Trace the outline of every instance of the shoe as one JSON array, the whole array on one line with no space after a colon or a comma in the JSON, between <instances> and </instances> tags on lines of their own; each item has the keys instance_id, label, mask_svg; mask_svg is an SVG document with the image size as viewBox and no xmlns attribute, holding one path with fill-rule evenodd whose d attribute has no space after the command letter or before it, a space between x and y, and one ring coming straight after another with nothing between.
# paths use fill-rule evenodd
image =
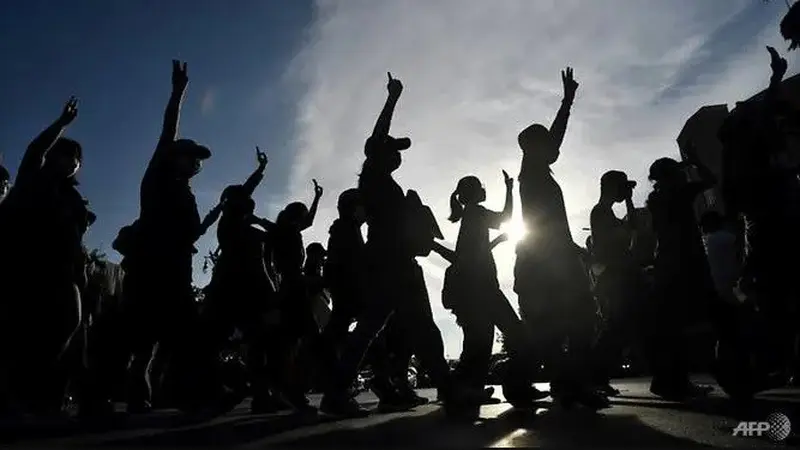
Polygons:
<instances>
[{"instance_id":1,"label":"shoe","mask_svg":"<svg viewBox=\"0 0 800 450\"><path fill-rule=\"evenodd\" d=\"M252 414L271 414L286 410L292 407L278 397L271 395L265 395L253 398L250 409Z\"/></svg>"},{"instance_id":2,"label":"shoe","mask_svg":"<svg viewBox=\"0 0 800 450\"><path fill-rule=\"evenodd\" d=\"M342 418L363 418L369 416L370 412L359 405L358 402L348 395L338 395L324 394L319 411L326 415Z\"/></svg>"},{"instance_id":3,"label":"shoe","mask_svg":"<svg viewBox=\"0 0 800 450\"><path fill-rule=\"evenodd\" d=\"M594 410L598 410L605 409L611 406L610 402L607 397L592 389L587 389L577 388L575 389L559 389L552 392L552 395L555 402L568 409L578 405Z\"/></svg>"},{"instance_id":4,"label":"shoe","mask_svg":"<svg viewBox=\"0 0 800 450\"><path fill-rule=\"evenodd\" d=\"M620 395L621 393L620 391L609 384L605 384L598 387L597 390L600 394L605 396L608 397L616 397Z\"/></svg>"},{"instance_id":5,"label":"shoe","mask_svg":"<svg viewBox=\"0 0 800 450\"><path fill-rule=\"evenodd\" d=\"M150 413L153 409L153 407L149 401L139 401L135 402L129 402L127 405L126 410L128 414L143 414Z\"/></svg>"},{"instance_id":6,"label":"shoe","mask_svg":"<svg viewBox=\"0 0 800 450\"><path fill-rule=\"evenodd\" d=\"M318 409L310 404L310 400L303 394L287 394L289 395L284 395L282 400L286 402L292 409L299 413L316 413Z\"/></svg>"},{"instance_id":7,"label":"shoe","mask_svg":"<svg viewBox=\"0 0 800 450\"><path fill-rule=\"evenodd\" d=\"M697 385L692 383L682 386L676 386L662 385L658 383L651 383L650 392L655 395L665 400L679 402L688 400L694 398L703 397L709 394L714 390L712 386Z\"/></svg>"},{"instance_id":8,"label":"shoe","mask_svg":"<svg viewBox=\"0 0 800 450\"><path fill-rule=\"evenodd\" d=\"M503 384L503 395L508 402L515 408L521 409L534 407L536 402L550 396L550 392L540 390L531 384L524 384L520 385L512 384Z\"/></svg>"},{"instance_id":9,"label":"shoe","mask_svg":"<svg viewBox=\"0 0 800 450\"><path fill-rule=\"evenodd\" d=\"M95 401L83 403L80 404L78 412L78 417L84 419L92 419L106 417L114 414L115 410L113 403L108 400L104 401Z\"/></svg>"},{"instance_id":10,"label":"shoe","mask_svg":"<svg viewBox=\"0 0 800 450\"><path fill-rule=\"evenodd\" d=\"M485 392L465 385L456 384L444 389L440 389L440 394L445 407L454 407L458 408L465 407L474 407L480 405L485 399Z\"/></svg>"}]
</instances>

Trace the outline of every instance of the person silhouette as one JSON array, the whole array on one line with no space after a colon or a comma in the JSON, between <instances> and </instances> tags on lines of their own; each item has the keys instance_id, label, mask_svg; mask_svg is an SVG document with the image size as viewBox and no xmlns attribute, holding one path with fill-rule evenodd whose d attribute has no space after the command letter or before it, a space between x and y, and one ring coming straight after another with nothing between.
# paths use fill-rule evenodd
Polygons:
<instances>
[{"instance_id":1,"label":"person silhouette","mask_svg":"<svg viewBox=\"0 0 800 450\"><path fill-rule=\"evenodd\" d=\"M247 349L245 364L253 398L250 407L253 413L264 413L273 412L280 408L280 402L273 396L270 376L273 371L265 364L269 342L275 337L277 324L269 324L264 319L272 311L277 310L276 284L269 276L264 265L264 243L268 232L253 227L259 220L254 214L255 205L252 196L256 188L262 180L268 163L267 155L256 148L258 166L243 185L232 185L224 188L221 202L223 209L217 229L219 248L218 257L203 305L204 325L210 328L210 347L220 349L237 328L240 332Z\"/></svg>"},{"instance_id":2,"label":"person silhouette","mask_svg":"<svg viewBox=\"0 0 800 450\"><path fill-rule=\"evenodd\" d=\"M403 89L402 83L388 74L388 97L374 128L365 145L366 160L363 165L358 184L365 210L368 233L364 256L367 269L368 298L365 309L358 318L356 327L348 339L339 362L331 377L331 382L323 397L320 411L335 416L363 416L367 414L349 394L349 389L355 380L362 361L371 344L393 314L407 324L413 324L414 332L408 337L412 342L416 354L447 402L451 404L461 395L468 401L481 402L484 393L456 387L451 382L450 369L444 357L444 348L441 334L434 321L421 270L415 259L416 254L410 226L409 202L392 175L401 165L401 151L411 148L410 138L395 138L389 134L392 116Z\"/></svg>"},{"instance_id":3,"label":"person silhouette","mask_svg":"<svg viewBox=\"0 0 800 450\"><path fill-rule=\"evenodd\" d=\"M502 212L490 211L480 204L486 200L486 192L480 180L473 175L460 179L450 199L451 213L449 220L454 223L461 222L453 262L449 269L448 286L451 299L449 303L463 331L464 342L456 376L476 389L484 389L488 374L496 326L506 338L514 372L509 375L510 379L504 386L504 395L516 407L531 407L534 401L546 397L548 393L538 391L532 384L533 366L530 338L525 327L500 289L495 262L491 252L489 237L490 230L498 230L502 224L510 220L513 213L513 179L503 170L506 189L505 205Z\"/></svg>"},{"instance_id":4,"label":"person silhouette","mask_svg":"<svg viewBox=\"0 0 800 450\"><path fill-rule=\"evenodd\" d=\"M597 347L597 353L600 360L596 380L602 392L610 396L618 395L619 391L609 385L611 369L619 366L623 350L635 342L637 335L635 326L641 322L642 307L647 294L641 270L632 253L636 245L636 210L633 203L632 197L636 182L630 181L624 172L613 170L605 173L600 179L601 189L600 200L593 208L590 215L593 264L598 265L602 270L596 278L595 292L600 304L604 325ZM620 220L614 214L613 205L622 202L626 205L627 221Z\"/></svg>"},{"instance_id":5,"label":"person silhouette","mask_svg":"<svg viewBox=\"0 0 800 450\"><path fill-rule=\"evenodd\" d=\"M193 244L218 220L222 210L219 204L201 221L189 181L201 171L203 162L212 156L209 149L190 139L177 139L181 103L189 81L186 63L173 60L172 91L165 113L162 133L141 181L140 192L140 215L136 224L135 253L127 255L126 294L125 310L129 317L133 352L137 353L158 343L161 352L170 362L170 371L165 376L165 388L172 397L172 401L182 409L188 411L209 407L227 410L235 406L227 391L201 388L202 379L191 374L199 365L201 351L192 344L199 324L192 285L193 256L197 251ZM129 407L140 409L149 403L150 387L142 380L132 392ZM145 368L140 366L136 378L140 378Z\"/></svg>"},{"instance_id":6,"label":"person silhouette","mask_svg":"<svg viewBox=\"0 0 800 450\"><path fill-rule=\"evenodd\" d=\"M554 371L551 387L552 396L567 404L578 402L593 408L608 407L607 399L595 392L587 376L591 372L589 355L594 336L596 305L590 289L588 276L581 263L578 246L574 243L570 230L561 187L553 177L550 166L557 161L566 130L571 107L578 87L570 67L561 72L564 96L560 107L550 128L536 123L519 132L518 142L523 154L519 180L519 189L523 219L527 228L536 231L518 243L514 290L518 294L521 316L534 333L546 366L552 367ZM570 346L567 354L562 350L567 340Z\"/></svg>"},{"instance_id":7,"label":"person silhouette","mask_svg":"<svg viewBox=\"0 0 800 450\"><path fill-rule=\"evenodd\" d=\"M648 195L647 206L653 218L653 227L658 241L654 267L654 295L652 305L652 317L649 323L651 348L648 352L653 359L651 366L653 377L650 389L652 393L666 399L679 400L710 393L711 387L694 385L690 380L686 354L689 346L683 340L683 331L689 326L710 317L713 301L716 295L701 236L695 218L693 206L696 198L715 184L716 178L710 170L699 161L694 145L689 145L685 151L686 163L682 164L670 158L657 159L650 167L649 174L654 190ZM688 182L685 170L686 165L696 167L701 177L700 181Z\"/></svg>"},{"instance_id":8,"label":"person silhouette","mask_svg":"<svg viewBox=\"0 0 800 450\"><path fill-rule=\"evenodd\" d=\"M35 414L51 414L61 412L67 380L67 353L81 324L80 290L86 282L83 236L90 219L87 203L77 189L76 176L83 162L82 147L77 141L60 136L78 115L78 101L73 97L65 105L59 118L39 135L28 147L19 166L16 182L3 203L4 214L3 259L14 264L5 264L2 271L3 285L10 293L3 303L2 319L3 341L8 359L9 383L20 408ZM47 276L42 282L33 284L23 281L31 279L25 271L38 267ZM31 328L36 330L36 337L19 344L19 337L30 333ZM40 255L49 255L43 261Z\"/></svg>"},{"instance_id":9,"label":"person silhouette","mask_svg":"<svg viewBox=\"0 0 800 450\"><path fill-rule=\"evenodd\" d=\"M302 412L312 412L313 408L305 393L305 388L300 379L292 374L298 369L300 361L297 357L303 339L317 334L319 330L312 312L303 272L303 266L306 256L302 236L302 232L313 225L319 203L324 189L313 179L314 197L310 209L301 202L290 203L279 213L273 226L268 226L276 270L279 276L279 297L282 329L280 342L273 343L283 352L275 366L284 373L276 378L283 381L281 389L286 401L295 409Z\"/></svg>"}]
</instances>

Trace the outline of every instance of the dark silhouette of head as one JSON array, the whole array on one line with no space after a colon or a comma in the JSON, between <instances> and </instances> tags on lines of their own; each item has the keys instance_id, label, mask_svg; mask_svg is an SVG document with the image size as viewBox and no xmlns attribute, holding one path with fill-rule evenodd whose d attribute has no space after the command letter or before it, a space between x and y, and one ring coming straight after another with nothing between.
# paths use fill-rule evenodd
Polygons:
<instances>
[{"instance_id":1,"label":"dark silhouette of head","mask_svg":"<svg viewBox=\"0 0 800 450\"><path fill-rule=\"evenodd\" d=\"M653 163L649 169L649 178L657 189L663 187L668 188L680 185L686 182L686 175L682 169L682 164L671 158L660 158Z\"/></svg>"},{"instance_id":2,"label":"dark silhouette of head","mask_svg":"<svg viewBox=\"0 0 800 450\"><path fill-rule=\"evenodd\" d=\"M342 192L339 197L337 203L337 207L340 217L357 222L359 224L363 224L366 220L365 212L359 189L351 188Z\"/></svg>"},{"instance_id":3,"label":"dark silhouette of head","mask_svg":"<svg viewBox=\"0 0 800 450\"><path fill-rule=\"evenodd\" d=\"M253 214L255 207L255 203L245 191L243 185L230 185L223 190L222 199L224 206L223 212L227 215L236 216L245 216Z\"/></svg>"},{"instance_id":4,"label":"dark silhouette of head","mask_svg":"<svg viewBox=\"0 0 800 450\"><path fill-rule=\"evenodd\" d=\"M324 265L327 253L323 245L318 242L313 242L306 247L306 255L305 268L306 272L316 272L322 269Z\"/></svg>"},{"instance_id":5,"label":"dark silhouette of head","mask_svg":"<svg viewBox=\"0 0 800 450\"><path fill-rule=\"evenodd\" d=\"M522 170L524 172L531 170L547 168L557 160L558 156L558 150L549 129L543 125L539 124L533 124L521 131L518 136L518 144L523 153Z\"/></svg>"},{"instance_id":6,"label":"dark silhouette of head","mask_svg":"<svg viewBox=\"0 0 800 450\"><path fill-rule=\"evenodd\" d=\"M626 174L620 171L612 170L602 175L601 180L601 196L615 203L622 202L629 198L632 191L637 182L629 180Z\"/></svg>"},{"instance_id":7,"label":"dark silhouette of head","mask_svg":"<svg viewBox=\"0 0 800 450\"><path fill-rule=\"evenodd\" d=\"M81 167L83 158L81 145L75 140L68 138L59 138L46 154L44 168L57 179L73 179Z\"/></svg>"},{"instance_id":8,"label":"dark silhouette of head","mask_svg":"<svg viewBox=\"0 0 800 450\"><path fill-rule=\"evenodd\" d=\"M301 202L294 202L287 205L278 215L276 222L279 225L299 229L303 220L308 216L309 211L306 205Z\"/></svg>"},{"instance_id":9,"label":"dark silhouette of head","mask_svg":"<svg viewBox=\"0 0 800 450\"><path fill-rule=\"evenodd\" d=\"M467 176L460 179L457 185L456 190L452 193L450 198L451 214L448 220L455 223L459 221L463 215L463 211L466 206L478 204L486 200L486 191L480 180L474 176Z\"/></svg>"},{"instance_id":10,"label":"dark silhouette of head","mask_svg":"<svg viewBox=\"0 0 800 450\"><path fill-rule=\"evenodd\" d=\"M392 173L400 167L402 160L400 152L409 149L411 145L411 141L408 137L402 138L397 138L387 135L385 138L369 137L365 144L365 154L370 162L382 171Z\"/></svg>"},{"instance_id":11,"label":"dark silhouette of head","mask_svg":"<svg viewBox=\"0 0 800 450\"><path fill-rule=\"evenodd\" d=\"M210 150L194 141L189 139L177 139L171 146L169 150L171 154L171 164L176 176L181 179L189 180L201 171L203 162L211 156Z\"/></svg>"}]
</instances>

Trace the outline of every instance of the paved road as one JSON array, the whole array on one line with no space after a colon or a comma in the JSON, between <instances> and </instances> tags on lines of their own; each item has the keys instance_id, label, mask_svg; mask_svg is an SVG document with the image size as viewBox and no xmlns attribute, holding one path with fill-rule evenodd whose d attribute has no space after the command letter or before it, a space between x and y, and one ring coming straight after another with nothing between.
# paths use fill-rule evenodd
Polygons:
<instances>
[{"instance_id":1,"label":"paved road","mask_svg":"<svg viewBox=\"0 0 800 450\"><path fill-rule=\"evenodd\" d=\"M31 429L17 425L0 427L0 441L5 440L15 448L61 448L70 446L107 445L134 447L190 445L197 446L210 445L254 449L276 444L320 447L329 446L413 447L417 446L462 448L469 447L628 447L639 448L662 447L700 447L753 448L798 446L797 430L800 426L800 389L775 390L764 394L746 411L735 408L721 393L693 404L683 405L661 401L648 393L648 379L629 379L614 384L623 391L621 397L614 399L612 408L596 413L583 410L563 410L545 400L536 411L518 412L503 404L482 407L478 420L447 418L438 405L429 405L407 413L375 415L365 419L334 421L321 417L301 417L289 414L269 415L249 415L247 403L226 416L208 420L186 418L175 412L161 412L128 419L120 417L102 424L54 423ZM765 438L732 437L732 429L741 421L762 421L773 411L783 412L796 423L795 430L786 442L774 443ZM374 407L376 400L371 394L363 394L359 400ZM432 398L435 390L426 390L421 393Z\"/></svg>"}]
</instances>

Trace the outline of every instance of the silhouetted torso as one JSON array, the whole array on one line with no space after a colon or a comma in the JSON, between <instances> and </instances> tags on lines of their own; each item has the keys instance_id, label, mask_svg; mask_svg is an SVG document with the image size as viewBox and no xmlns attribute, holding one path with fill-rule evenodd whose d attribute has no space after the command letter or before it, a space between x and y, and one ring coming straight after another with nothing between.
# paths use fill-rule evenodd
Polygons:
<instances>
[{"instance_id":1,"label":"silhouetted torso","mask_svg":"<svg viewBox=\"0 0 800 450\"><path fill-rule=\"evenodd\" d=\"M140 191L140 227L143 249L142 256L161 267L174 267L178 272L173 276L183 281L191 279L193 247L201 222L195 198L187 180L182 180L175 176L167 166L165 149L159 148L156 155L147 169L143 178ZM159 146L172 145L169 143L159 143Z\"/></svg>"},{"instance_id":2,"label":"silhouetted torso","mask_svg":"<svg viewBox=\"0 0 800 450\"><path fill-rule=\"evenodd\" d=\"M649 195L647 206L652 215L653 227L658 239L656 254L656 264L664 268L669 267L679 271L679 266L707 267L706 258L701 235L695 217L693 206L695 198L704 191L705 187L703 183L692 182L668 191L654 191Z\"/></svg>"},{"instance_id":3,"label":"silhouetted torso","mask_svg":"<svg viewBox=\"0 0 800 450\"><path fill-rule=\"evenodd\" d=\"M227 218L223 215L217 229L217 235L221 252L219 261L215 268L230 274L235 274L244 279L251 277L265 278L267 273L264 261L264 242L266 233L253 227L246 219L234 218Z\"/></svg>"},{"instance_id":4,"label":"silhouetted torso","mask_svg":"<svg viewBox=\"0 0 800 450\"><path fill-rule=\"evenodd\" d=\"M489 237L489 229L496 229L499 225L499 214L489 210L479 205L469 205L464 210L456 247L456 258L455 265L461 270L465 270L473 277L478 277L484 282L494 280L495 284L497 274L495 262L491 252Z\"/></svg>"},{"instance_id":5,"label":"silhouetted torso","mask_svg":"<svg viewBox=\"0 0 800 450\"><path fill-rule=\"evenodd\" d=\"M412 261L414 256L412 251L406 240L407 227L406 198L402 189L389 173L371 167L367 164L362 172L359 184L362 194L368 227L367 244L367 251L369 256L392 261Z\"/></svg>"},{"instance_id":6,"label":"silhouetted torso","mask_svg":"<svg viewBox=\"0 0 800 450\"><path fill-rule=\"evenodd\" d=\"M302 270L305 257L305 250L301 232L294 228L285 224L277 223L270 232L273 248L273 255L276 269L283 279L289 278L296 279L302 275Z\"/></svg>"},{"instance_id":7,"label":"silhouetted torso","mask_svg":"<svg viewBox=\"0 0 800 450\"><path fill-rule=\"evenodd\" d=\"M594 261L598 264L620 266L632 263L630 254L628 250L630 241L629 234L623 221L616 217L612 209L601 205L596 205L592 210L590 218L592 236L593 252Z\"/></svg>"},{"instance_id":8,"label":"silhouetted torso","mask_svg":"<svg viewBox=\"0 0 800 450\"><path fill-rule=\"evenodd\" d=\"M547 168L537 173L521 173L519 178L520 186L520 198L523 218L531 234L523 248L537 252L563 251L574 248L574 244L570 230L562 191L558 183Z\"/></svg>"},{"instance_id":9,"label":"silhouetted torso","mask_svg":"<svg viewBox=\"0 0 800 450\"><path fill-rule=\"evenodd\" d=\"M361 286L364 281L365 261L365 244L360 227L357 223L339 218L334 221L329 230L328 252L324 272L324 276L328 283L338 289L344 289L348 286Z\"/></svg>"}]
</instances>

